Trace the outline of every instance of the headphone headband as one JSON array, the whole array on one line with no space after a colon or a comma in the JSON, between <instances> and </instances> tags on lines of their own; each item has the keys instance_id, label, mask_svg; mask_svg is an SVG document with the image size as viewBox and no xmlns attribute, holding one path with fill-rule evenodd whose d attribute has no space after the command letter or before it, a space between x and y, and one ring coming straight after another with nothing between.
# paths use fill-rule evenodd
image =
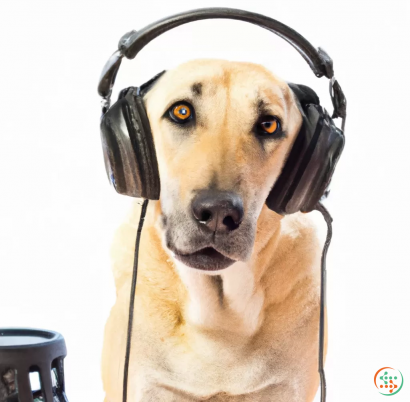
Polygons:
<instances>
[{"instance_id":1,"label":"headphone headband","mask_svg":"<svg viewBox=\"0 0 410 402\"><path fill-rule=\"evenodd\" d=\"M99 94L106 99L108 104L114 82L123 57L133 59L147 44L160 35L176 27L190 22L207 19L232 19L244 21L257 25L274 33L282 38L292 45L301 55L309 65L317 77L325 76L330 79L334 76L333 67L333 61L324 50L320 48L316 49L313 45L297 32L291 28L274 19L255 13L238 9L224 8L204 8L177 14L163 19L151 24L144 28L138 31L132 31L124 35L119 42L119 50L114 53L103 69L98 88Z\"/></svg>"},{"instance_id":2,"label":"headphone headband","mask_svg":"<svg viewBox=\"0 0 410 402\"><path fill-rule=\"evenodd\" d=\"M322 52L313 47L303 36L291 28L278 21L260 14L237 9L225 8L204 8L177 14L158 21L149 25L140 31L132 31L124 35L119 42L119 49L124 56L129 59L133 59L149 42L165 32L184 24L195 21L209 19L233 19L251 23L273 32L285 40L293 46L309 64L315 74L320 77L324 75L330 78L333 76L332 62L330 58L325 58Z\"/></svg>"}]
</instances>

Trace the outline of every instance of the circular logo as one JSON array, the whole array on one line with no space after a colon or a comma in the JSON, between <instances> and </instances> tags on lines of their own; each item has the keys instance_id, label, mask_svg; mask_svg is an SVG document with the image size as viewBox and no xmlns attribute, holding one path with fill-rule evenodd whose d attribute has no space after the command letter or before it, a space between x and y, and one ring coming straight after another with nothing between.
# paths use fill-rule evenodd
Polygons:
<instances>
[{"instance_id":1,"label":"circular logo","mask_svg":"<svg viewBox=\"0 0 410 402\"><path fill-rule=\"evenodd\" d=\"M402 389L404 381L402 373L398 370L394 369L390 367L384 367L377 371L374 377L374 383L380 394L384 395L389 396L396 394Z\"/></svg>"}]
</instances>

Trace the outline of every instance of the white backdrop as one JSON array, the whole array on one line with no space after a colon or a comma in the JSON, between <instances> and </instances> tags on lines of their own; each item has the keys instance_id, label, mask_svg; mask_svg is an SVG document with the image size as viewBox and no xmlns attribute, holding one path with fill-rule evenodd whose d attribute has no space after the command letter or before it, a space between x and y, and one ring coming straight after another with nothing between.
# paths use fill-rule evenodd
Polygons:
<instances>
[{"instance_id":1,"label":"white backdrop","mask_svg":"<svg viewBox=\"0 0 410 402\"><path fill-rule=\"evenodd\" d=\"M116 0L24 1L0 2L1 91L0 96L0 161L1 183L0 212L0 326L43 327L59 331L65 336L68 348L66 363L67 390L70 401L103 401L100 377L100 358L104 323L116 296L109 261L109 248L114 231L128 211L131 200L115 193L109 186L105 175L99 135L100 104L96 89L101 69L124 33L179 11L206 6L227 6L246 9L271 16L296 29L315 45L325 48L334 60L336 74L348 98L347 143L335 176L328 205L334 217L334 239L329 252L328 269L329 353L327 367L329 401L383 401L374 386L373 377L378 369L388 365L402 371L406 383L410 378L409 314L410 296L410 265L408 249L410 141L408 131L409 51L409 5L404 0L340 1L242 1L162 1ZM326 79L318 80L294 49L275 35L249 24L221 20L196 22L176 29L155 40L133 62L125 61L117 79L116 91L126 86L141 84L155 74L189 59L209 57L252 61L265 65L286 80L310 85L317 90L327 108L331 110ZM410 401L410 388L406 384L394 400Z\"/></svg>"}]
</instances>

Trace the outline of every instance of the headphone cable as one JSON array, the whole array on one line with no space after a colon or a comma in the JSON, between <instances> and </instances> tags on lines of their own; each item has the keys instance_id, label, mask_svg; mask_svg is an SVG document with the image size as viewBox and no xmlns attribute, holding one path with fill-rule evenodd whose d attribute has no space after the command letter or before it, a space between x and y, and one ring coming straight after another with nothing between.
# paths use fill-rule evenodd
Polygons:
<instances>
[{"instance_id":1,"label":"headphone cable","mask_svg":"<svg viewBox=\"0 0 410 402\"><path fill-rule=\"evenodd\" d=\"M320 302L320 315L319 336L318 369L320 377L321 393L320 402L326 402L326 381L324 369L324 334L325 316L326 294L326 259L327 253L332 237L332 223L333 219L328 211L320 201L314 208L321 213L327 224L327 234L322 253L321 262L321 279Z\"/></svg>"},{"instance_id":2,"label":"headphone cable","mask_svg":"<svg viewBox=\"0 0 410 402\"><path fill-rule=\"evenodd\" d=\"M125 358L123 380L123 402L127 402L128 371L129 367L132 334L133 326L134 307L138 268L138 264L139 246L146 213L148 204L148 198L143 201L136 238L132 280L130 294L129 313L127 335L126 351Z\"/></svg>"}]
</instances>

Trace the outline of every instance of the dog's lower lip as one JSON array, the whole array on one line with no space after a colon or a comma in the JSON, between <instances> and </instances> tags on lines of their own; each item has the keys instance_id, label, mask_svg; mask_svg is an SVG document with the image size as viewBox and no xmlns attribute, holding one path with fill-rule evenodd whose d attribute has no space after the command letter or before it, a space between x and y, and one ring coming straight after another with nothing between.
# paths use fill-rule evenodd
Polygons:
<instances>
[{"instance_id":1,"label":"dog's lower lip","mask_svg":"<svg viewBox=\"0 0 410 402\"><path fill-rule=\"evenodd\" d=\"M185 254L174 251L175 258L183 263L188 266L197 269L212 271L219 270L227 268L235 262L235 260L225 256L212 247L208 247L189 254Z\"/></svg>"}]
</instances>

